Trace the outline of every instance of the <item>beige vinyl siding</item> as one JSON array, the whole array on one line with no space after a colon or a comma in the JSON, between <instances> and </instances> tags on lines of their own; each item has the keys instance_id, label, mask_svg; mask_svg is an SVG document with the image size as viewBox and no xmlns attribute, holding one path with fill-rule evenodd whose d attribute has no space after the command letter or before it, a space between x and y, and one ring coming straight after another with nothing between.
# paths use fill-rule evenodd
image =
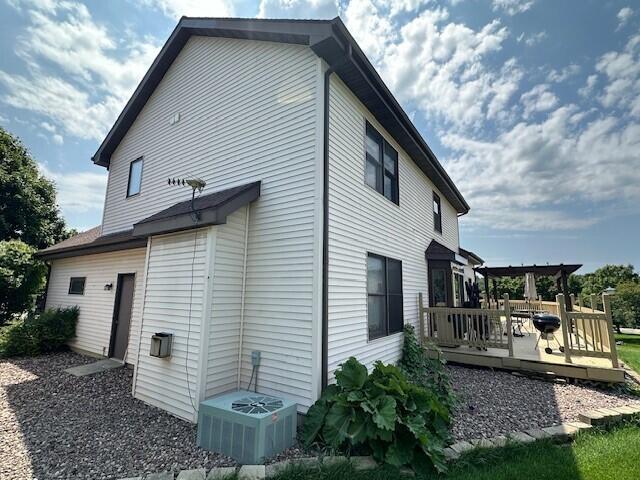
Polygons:
<instances>
[{"instance_id":1,"label":"beige vinyl siding","mask_svg":"<svg viewBox=\"0 0 640 480\"><path fill-rule=\"evenodd\" d=\"M129 345L126 357L126 363L135 363L136 351L135 333L138 329L144 276L145 248L113 252L60 259L52 261L46 304L46 308L80 306L80 312L75 339L68 344L73 348L103 356L108 356L118 276L119 273L136 273L135 287L130 326ZM70 277L86 277L84 295L68 295ZM113 284L113 289L104 290L105 284Z\"/></svg>"},{"instance_id":2,"label":"beige vinyl siding","mask_svg":"<svg viewBox=\"0 0 640 480\"><path fill-rule=\"evenodd\" d=\"M225 225L216 226L212 230L215 235L215 253L213 263L213 279L211 283L212 293L207 362L207 371L205 393L207 397L237 389L238 357L242 295L242 288L247 207L245 207L229 216Z\"/></svg>"},{"instance_id":3,"label":"beige vinyl siding","mask_svg":"<svg viewBox=\"0 0 640 480\"><path fill-rule=\"evenodd\" d=\"M300 403L303 409L313 402L312 378L317 360L313 358L312 332L319 323L317 303L319 279L314 277L314 261L320 254L319 234L321 195L317 179L322 151L319 93L322 88L320 59L307 47L277 43L192 36L167 72L112 157L104 216L103 234L130 228L136 221L191 196L188 188L167 185L167 177L199 176L207 182L204 194L258 180L262 182L260 199L251 206L247 268L242 385L247 386L251 372L250 356L252 350L261 350L262 358L258 379L258 389L267 393L286 396ZM129 163L140 156L144 157L141 192L137 197L125 198ZM170 118L179 112L180 122L169 125Z\"/></svg>"},{"instance_id":4,"label":"beige vinyl siding","mask_svg":"<svg viewBox=\"0 0 640 480\"><path fill-rule=\"evenodd\" d=\"M193 421L198 404L198 369L200 349L200 335L202 322L207 259L209 239L207 228L173 235L151 237L142 318L142 329L139 337L140 349L134 380L134 396L150 404L161 408L181 418ZM168 359L149 356L151 336L158 332L173 333L172 353Z\"/></svg>"},{"instance_id":5,"label":"beige vinyl siding","mask_svg":"<svg viewBox=\"0 0 640 480\"><path fill-rule=\"evenodd\" d=\"M331 79L330 113L329 232L329 371L333 372L337 365L353 355L370 366L376 359L392 363L399 358L402 341L401 333L368 342L367 313L366 267L367 251L402 261L403 281L403 307L405 323L417 324L417 296L419 292L427 294L427 268L424 253L433 237L456 252L458 247L457 219L455 211L440 192L443 215L443 235L434 232L432 202L433 184L341 81L334 74ZM365 123L367 119L399 153L399 207L364 183L365 150Z\"/></svg>"}]
</instances>

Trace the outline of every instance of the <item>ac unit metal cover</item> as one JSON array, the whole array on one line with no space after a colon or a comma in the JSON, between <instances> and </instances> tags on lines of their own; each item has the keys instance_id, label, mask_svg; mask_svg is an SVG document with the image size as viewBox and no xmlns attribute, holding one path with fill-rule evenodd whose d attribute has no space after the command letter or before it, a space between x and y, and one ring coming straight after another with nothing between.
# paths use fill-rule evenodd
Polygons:
<instances>
[{"instance_id":1,"label":"ac unit metal cover","mask_svg":"<svg viewBox=\"0 0 640 480\"><path fill-rule=\"evenodd\" d=\"M203 401L200 405L198 423L198 445L202 448L228 455L243 464L256 464L283 451L293 445L295 441L297 424L297 403L282 398L245 391L237 391Z\"/></svg>"}]
</instances>

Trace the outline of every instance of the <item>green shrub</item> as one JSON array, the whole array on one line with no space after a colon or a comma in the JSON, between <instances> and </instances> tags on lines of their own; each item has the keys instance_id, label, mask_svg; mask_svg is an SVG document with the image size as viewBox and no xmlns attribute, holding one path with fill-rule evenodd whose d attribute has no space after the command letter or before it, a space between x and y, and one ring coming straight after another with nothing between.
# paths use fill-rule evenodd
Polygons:
<instances>
[{"instance_id":1,"label":"green shrub","mask_svg":"<svg viewBox=\"0 0 640 480\"><path fill-rule=\"evenodd\" d=\"M442 403L450 410L453 409L457 400L448 375L445 369L446 361L436 345L430 344L427 348L437 353L437 358L432 358L428 356L423 348L419 343L416 336L414 327L411 325L404 325L404 341L402 355L399 366L410 381L427 389L434 392Z\"/></svg>"},{"instance_id":2,"label":"green shrub","mask_svg":"<svg viewBox=\"0 0 640 480\"><path fill-rule=\"evenodd\" d=\"M443 451L449 433L448 428L450 421L448 410L435 393L409 382L398 367L376 362L372 373L368 375L366 367L352 357L335 372L337 384L328 386L320 398L308 411L303 428L302 441L307 445L317 442L331 448L349 450L353 447L360 448L372 454L378 462L399 466L408 465L417 470L426 471L434 468L439 471L446 470Z\"/></svg>"},{"instance_id":3,"label":"green shrub","mask_svg":"<svg viewBox=\"0 0 640 480\"><path fill-rule=\"evenodd\" d=\"M48 309L40 314L30 314L27 318L16 321L0 331L0 355L9 357L22 355L33 356L59 350L65 347L66 343L74 337L79 313L78 306L61 309Z\"/></svg>"},{"instance_id":4,"label":"green shrub","mask_svg":"<svg viewBox=\"0 0 640 480\"><path fill-rule=\"evenodd\" d=\"M44 285L45 266L42 262L34 258L35 249L20 240L0 241L0 326L23 313L33 307L36 295L41 291Z\"/></svg>"}]
</instances>

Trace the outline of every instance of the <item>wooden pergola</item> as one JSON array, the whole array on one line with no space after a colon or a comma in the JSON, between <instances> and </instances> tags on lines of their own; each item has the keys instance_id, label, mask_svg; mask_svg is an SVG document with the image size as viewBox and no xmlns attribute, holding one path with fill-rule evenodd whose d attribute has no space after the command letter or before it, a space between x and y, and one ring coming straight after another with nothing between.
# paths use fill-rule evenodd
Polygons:
<instances>
[{"instance_id":1,"label":"wooden pergola","mask_svg":"<svg viewBox=\"0 0 640 480\"><path fill-rule=\"evenodd\" d=\"M572 307L571 300L568 289L568 276L583 266L580 264L534 265L522 266L492 267L479 267L473 270L484 276L484 285L488 300L490 290L489 287L489 278L492 277L493 293L494 299L498 305L497 277L518 277L523 276L527 273L532 273L537 276L550 276L555 278L558 290L563 292L567 311L571 311Z\"/></svg>"}]
</instances>

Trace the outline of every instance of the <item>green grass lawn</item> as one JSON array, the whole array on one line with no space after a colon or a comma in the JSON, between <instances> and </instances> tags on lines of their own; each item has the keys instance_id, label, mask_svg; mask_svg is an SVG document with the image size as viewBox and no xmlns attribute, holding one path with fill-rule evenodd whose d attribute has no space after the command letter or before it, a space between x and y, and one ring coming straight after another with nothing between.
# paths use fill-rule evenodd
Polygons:
<instances>
[{"instance_id":1,"label":"green grass lawn","mask_svg":"<svg viewBox=\"0 0 640 480\"><path fill-rule=\"evenodd\" d=\"M604 479L627 480L637 480L640 476L640 427L636 425L626 425L610 432L591 432L581 435L573 444L561 446L545 441L527 445L514 445L499 449L475 451L463 457L451 466L450 472L442 478L449 480L496 480L519 479L552 480L600 480ZM277 476L273 480L396 480L409 478L396 470L386 468L364 471L355 471L348 462L330 467L307 469L299 467L291 467ZM433 475L419 478L437 478Z\"/></svg>"},{"instance_id":2,"label":"green grass lawn","mask_svg":"<svg viewBox=\"0 0 640 480\"><path fill-rule=\"evenodd\" d=\"M621 360L631 368L640 374L640 335L616 334L616 340L621 340L625 343L622 345L618 345L617 348L618 354Z\"/></svg>"}]
</instances>

